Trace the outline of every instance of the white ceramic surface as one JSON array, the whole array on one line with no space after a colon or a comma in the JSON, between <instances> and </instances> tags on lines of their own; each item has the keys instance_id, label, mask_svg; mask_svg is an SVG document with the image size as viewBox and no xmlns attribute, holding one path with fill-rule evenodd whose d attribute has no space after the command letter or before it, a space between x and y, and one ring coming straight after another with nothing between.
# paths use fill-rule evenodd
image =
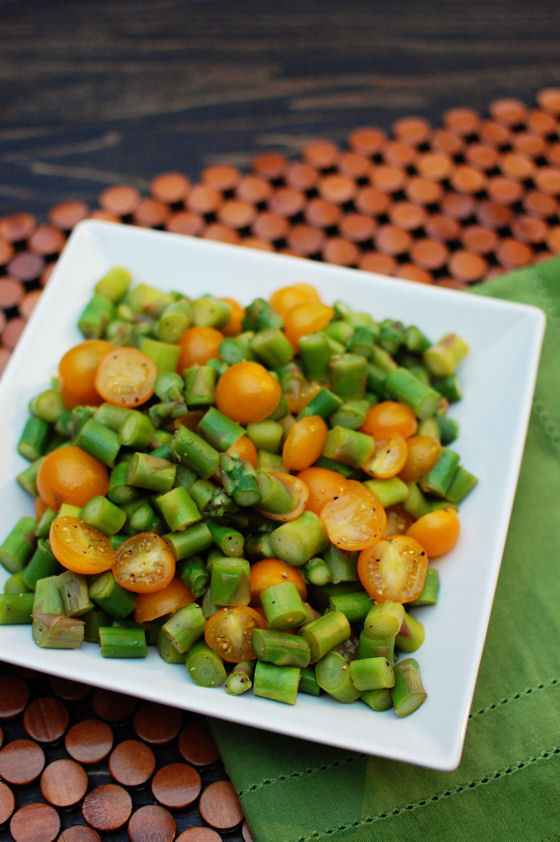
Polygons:
<instances>
[{"instance_id":1,"label":"white ceramic surface","mask_svg":"<svg viewBox=\"0 0 560 842\"><path fill-rule=\"evenodd\" d=\"M317 285L327 303L339 299L378 318L393 317L419 326L435 341L447 331L457 331L472 349L460 372L465 397L449 413L460 421L460 438L451 446L460 453L462 464L480 478L480 483L460 507L462 531L458 546L440 562L441 588L438 606L417 611L426 629L426 641L416 655L429 699L415 714L401 720L393 712L375 713L360 702L345 706L331 700L300 695L294 708L252 696L229 697L222 688L206 689L193 685L184 667L167 665L154 652L145 660L104 660L95 646L87 643L78 651L41 650L32 641L29 626L0 627L0 659L224 719L301 738L444 770L453 769L459 762L506 536L524 443L544 325L542 311L528 307L303 260L181 236L88 220L75 228L0 382L0 541L21 515L32 514L32 503L13 478L28 464L15 452L30 398L48 385L62 354L81 339L75 324L99 276L117 263L131 269L135 281L196 295L204 292L234 296L244 303L294 281L305 281ZM0 588L7 575L0 569Z\"/></svg>"}]
</instances>

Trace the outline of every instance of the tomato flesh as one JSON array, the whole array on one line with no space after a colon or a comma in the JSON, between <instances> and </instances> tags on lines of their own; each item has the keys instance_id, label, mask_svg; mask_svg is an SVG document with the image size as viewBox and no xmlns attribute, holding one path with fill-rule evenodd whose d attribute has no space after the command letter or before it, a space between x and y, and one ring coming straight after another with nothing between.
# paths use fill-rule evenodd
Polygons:
<instances>
[{"instance_id":1,"label":"tomato flesh","mask_svg":"<svg viewBox=\"0 0 560 842\"><path fill-rule=\"evenodd\" d=\"M59 516L54 519L49 530L49 541L52 552L61 565L67 569L78 574L93 575L111 569L116 559L116 553L108 537L103 533L79 518L67 516Z\"/></svg>"},{"instance_id":2,"label":"tomato flesh","mask_svg":"<svg viewBox=\"0 0 560 842\"><path fill-rule=\"evenodd\" d=\"M236 606L222 608L210 616L206 623L204 635L205 641L210 648L224 660L231 663L238 663L242 661L254 660L256 656L251 645L251 636L254 628L266 628L266 623L262 616L253 608L249 606Z\"/></svg>"},{"instance_id":3,"label":"tomato flesh","mask_svg":"<svg viewBox=\"0 0 560 842\"><path fill-rule=\"evenodd\" d=\"M306 509L319 515L326 503L341 496L347 487L347 480L340 474L329 469L313 466L298 473L298 477L305 483L309 491L309 497L306 505Z\"/></svg>"},{"instance_id":4,"label":"tomato flesh","mask_svg":"<svg viewBox=\"0 0 560 842\"><path fill-rule=\"evenodd\" d=\"M280 482L289 493L292 499L293 503L292 507L286 512L279 512L267 511L255 505L256 510L264 514L271 520L284 522L294 520L301 515L305 508L309 497L309 492L307 487L301 479L291 474L284 472L268 471L269 474Z\"/></svg>"},{"instance_id":5,"label":"tomato flesh","mask_svg":"<svg viewBox=\"0 0 560 842\"><path fill-rule=\"evenodd\" d=\"M405 438L399 432L393 432L388 439L376 442L373 454L362 467L365 472L378 479L388 479L397 475L401 470L405 464L407 457L408 450Z\"/></svg>"},{"instance_id":6,"label":"tomato flesh","mask_svg":"<svg viewBox=\"0 0 560 842\"><path fill-rule=\"evenodd\" d=\"M384 508L374 495L362 484L354 480L347 480L346 488L342 495L332 500L324 506L319 515L329 539L335 546L345 550L361 550L374 545L382 537L386 524L386 514Z\"/></svg>"},{"instance_id":7,"label":"tomato flesh","mask_svg":"<svg viewBox=\"0 0 560 842\"><path fill-rule=\"evenodd\" d=\"M428 565L428 555L418 541L407 535L395 535L382 539L374 546L361 551L358 561L358 576L364 588L373 600L380 603L389 601L403 603L407 603L416 599L422 591Z\"/></svg>"},{"instance_id":8,"label":"tomato flesh","mask_svg":"<svg viewBox=\"0 0 560 842\"><path fill-rule=\"evenodd\" d=\"M150 622L158 618L174 612L194 602L194 597L188 587L176 576L166 588L150 593L141 593L137 595L134 611L134 620L139 623Z\"/></svg>"},{"instance_id":9,"label":"tomato flesh","mask_svg":"<svg viewBox=\"0 0 560 842\"><path fill-rule=\"evenodd\" d=\"M131 537L120 546L117 551L113 574L117 583L126 589L138 593L150 593L167 587L175 574L175 559L170 549L164 540L157 533L143 532Z\"/></svg>"},{"instance_id":10,"label":"tomato flesh","mask_svg":"<svg viewBox=\"0 0 560 842\"><path fill-rule=\"evenodd\" d=\"M143 404L153 395L153 388L157 373L157 365L153 359L136 348L128 347L121 347L108 352L101 360L97 368L95 376L95 387L97 391L105 401L118 405L133 408Z\"/></svg>"}]
</instances>

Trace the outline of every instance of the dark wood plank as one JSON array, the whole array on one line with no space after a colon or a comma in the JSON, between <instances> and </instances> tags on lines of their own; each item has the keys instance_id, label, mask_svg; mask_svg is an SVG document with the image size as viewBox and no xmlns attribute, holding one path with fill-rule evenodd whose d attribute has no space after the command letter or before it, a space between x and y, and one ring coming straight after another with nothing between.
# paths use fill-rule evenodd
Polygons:
<instances>
[{"instance_id":1,"label":"dark wood plank","mask_svg":"<svg viewBox=\"0 0 560 842\"><path fill-rule=\"evenodd\" d=\"M342 144L352 128L366 124L388 129L397 118L418 113L436 126L446 108L462 104L483 111L492 99L515 96L530 104L537 89L560 82L557 3L543 0L528 4L513 0L454 2L404 0L390 4L361 0L343 5L337 0L283 3L223 0L188 2L181 0L88 0L87 4L69 0L29 0L23 4L6 0L0 3L2 33L0 147L0 215L26 208L38 213L70 197L93 202L103 187L124 181L143 189L157 173L174 168L194 178L205 167L222 160L245 167L258 152L275 148L295 157L310 138L326 136Z\"/></svg>"}]
</instances>

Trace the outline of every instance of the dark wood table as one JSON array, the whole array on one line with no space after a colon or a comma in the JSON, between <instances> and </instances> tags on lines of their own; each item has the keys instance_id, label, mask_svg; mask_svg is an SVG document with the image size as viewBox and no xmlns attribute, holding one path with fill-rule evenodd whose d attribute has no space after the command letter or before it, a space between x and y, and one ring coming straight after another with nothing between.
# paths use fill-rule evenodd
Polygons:
<instances>
[{"instance_id":1,"label":"dark wood table","mask_svg":"<svg viewBox=\"0 0 560 842\"><path fill-rule=\"evenodd\" d=\"M318 139L345 149L357 128L370 127L422 150L422 143L404 135L423 128L432 135L459 109L486 120L512 108L537 109L539 91L560 88L559 13L557 0L495 0L404 2L301 2L178 0L73 0L0 0L0 222L22 213L32 216L35 225L49 221L53 209L70 201L84 202L88 214L100 208L100 198L109 188L126 185L149 197L154 178L162 173L179 172L195 185L206 171L223 163L246 174L265 153L278 153L290 162L299 162ZM74 723L95 713L91 697L67 701ZM531 259L555 250L543 234L528 236ZM4 741L26 736L22 717L3 720ZM196 806L176 813L178 829L202 823ZM47 678L26 676L33 697L53 692ZM36 784L17 790L17 806L42 798ZM213 763L203 773L203 786L226 777L222 765ZM160 765L181 759L172 740L157 756ZM91 770L91 786L111 779L103 763ZM153 802L150 789L134 790L135 806ZM508 205L509 220L528 211L520 199ZM559 226L556 204L543 218L549 228ZM249 839L248 831L239 827L226 835L231 840ZM444 190L471 195L474 188L453 183ZM480 136L457 130L464 143L480 144ZM527 193L536 185L518 174L516 178ZM64 828L80 814L61 811ZM48 749L51 760L64 755L63 745ZM487 271L508 268L493 256ZM110 840L127 839L126 829L103 837ZM535 154L536 166L551 167L550 159ZM449 267L433 276L444 283ZM478 167L487 179L494 170ZM560 145L558 133L546 143ZM481 223L473 210L468 222ZM560 171L560 154L551 165ZM129 720L126 735L136 735ZM455 164L463 162L461 151L455 155ZM551 202L557 202L555 189L550 192ZM0 268L0 284L7 270Z\"/></svg>"},{"instance_id":2,"label":"dark wood table","mask_svg":"<svg viewBox=\"0 0 560 842\"><path fill-rule=\"evenodd\" d=\"M266 0L189 0L88 0L87 4L69 0L2 0L0 84L0 216L22 210L41 215L58 202L77 197L93 205L104 186L125 182L146 190L151 178L162 171L179 170L195 180L204 168L221 161L247 168L255 155L272 148L295 158L310 139L325 137L342 144L353 129L366 124L388 131L397 119L415 114L438 126L446 109L462 105L483 112L494 99L516 97L530 105L537 90L560 83L559 14L556 0L472 2L434 0L385 3L363 0L353 2L289 0L277 3Z\"/></svg>"}]
</instances>

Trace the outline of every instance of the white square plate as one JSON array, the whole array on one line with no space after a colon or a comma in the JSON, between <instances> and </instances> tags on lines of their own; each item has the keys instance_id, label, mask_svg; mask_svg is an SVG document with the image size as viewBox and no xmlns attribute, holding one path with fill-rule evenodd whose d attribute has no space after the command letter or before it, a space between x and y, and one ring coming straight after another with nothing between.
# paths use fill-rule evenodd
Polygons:
<instances>
[{"instance_id":1,"label":"white square plate","mask_svg":"<svg viewBox=\"0 0 560 842\"><path fill-rule=\"evenodd\" d=\"M181 236L88 220L74 230L0 382L0 434L2 467L0 481L0 541L21 515L32 514L32 503L13 478L28 464L15 451L31 397L47 387L63 352L82 339L75 324L98 279L112 264L129 267L135 283L146 282L167 291L174 289L193 295L208 292L236 297L244 304L281 286L303 280L317 286L326 303L339 299L380 319L390 317L418 325L434 342L449 330L461 334L472 350L460 370L465 395L450 413L460 421L460 438L451 446L460 453L463 466L479 477L479 484L460 507L462 533L457 547L437 563L442 578L438 606L422 609L420 616L426 627L426 641L416 655L429 698L417 712L401 721L391 712L375 713L359 702L346 706L324 697L299 696L294 708L248 695L230 697L221 689L204 689L193 684L183 666L166 665L154 651L144 660L103 660L96 645L86 644L76 652L38 649L27 626L0 627L0 653L6 661L208 715L309 740L443 770L458 766L508 527L528 421L545 319L538 309L283 256ZM7 575L0 569L0 589Z\"/></svg>"}]
</instances>

